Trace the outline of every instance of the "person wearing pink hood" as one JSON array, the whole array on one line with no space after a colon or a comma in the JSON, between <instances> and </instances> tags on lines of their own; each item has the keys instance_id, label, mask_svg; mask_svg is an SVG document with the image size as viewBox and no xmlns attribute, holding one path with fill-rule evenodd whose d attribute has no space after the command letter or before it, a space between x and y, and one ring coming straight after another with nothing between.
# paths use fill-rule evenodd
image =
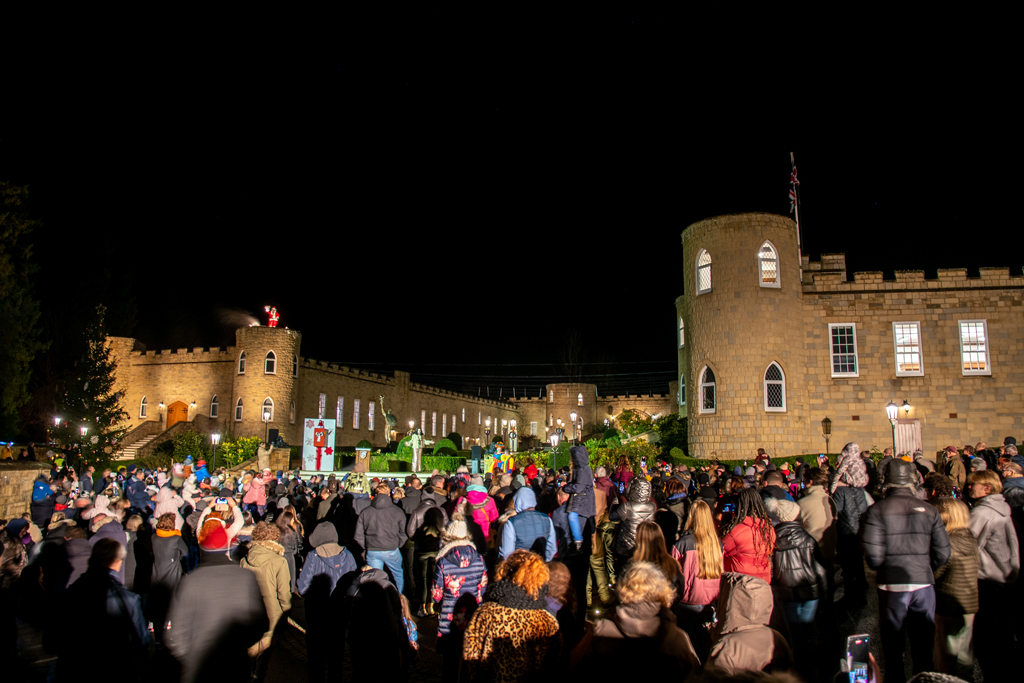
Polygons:
<instances>
[{"instance_id":1,"label":"person wearing pink hood","mask_svg":"<svg viewBox=\"0 0 1024 683\"><path fill-rule=\"evenodd\" d=\"M487 493L486 489L482 484L482 480L477 476L472 479L472 483L468 486L466 496L459 499L456 504L455 510L462 510L465 504L465 514L467 518L471 518L480 528L485 542L489 544L491 537L491 524L497 520L499 515L495 502Z\"/></svg>"},{"instance_id":2,"label":"person wearing pink hood","mask_svg":"<svg viewBox=\"0 0 1024 683\"><path fill-rule=\"evenodd\" d=\"M243 502L243 508L253 513L254 517L258 515L261 519L265 515L267 506L266 499L266 482L271 478L271 473L269 469L265 469L259 476L251 480L248 484L244 484L242 488L244 493Z\"/></svg>"}]
</instances>

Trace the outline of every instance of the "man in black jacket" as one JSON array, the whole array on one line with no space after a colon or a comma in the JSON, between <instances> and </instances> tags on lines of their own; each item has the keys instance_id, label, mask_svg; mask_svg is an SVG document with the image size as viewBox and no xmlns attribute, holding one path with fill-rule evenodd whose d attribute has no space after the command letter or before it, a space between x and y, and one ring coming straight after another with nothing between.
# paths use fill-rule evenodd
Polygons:
<instances>
[{"instance_id":1,"label":"man in black jacket","mask_svg":"<svg viewBox=\"0 0 1024 683\"><path fill-rule=\"evenodd\" d=\"M405 513L392 502L389 486L383 483L378 486L370 505L358 517L353 540L366 551L366 563L372 567L383 570L386 565L394 580L395 586L400 594L404 586L404 571L401 553L399 549L407 541Z\"/></svg>"},{"instance_id":2,"label":"man in black jacket","mask_svg":"<svg viewBox=\"0 0 1024 683\"><path fill-rule=\"evenodd\" d=\"M863 524L863 549L868 565L877 571L880 628L887 669L887 680L903 680L904 643L909 630L913 672L933 671L933 648L935 633L935 595L933 571L946 563L951 556L950 541L936 508L914 496L919 474L912 463L895 459L889 463L884 482L884 499L871 506L865 514Z\"/></svg>"}]
</instances>

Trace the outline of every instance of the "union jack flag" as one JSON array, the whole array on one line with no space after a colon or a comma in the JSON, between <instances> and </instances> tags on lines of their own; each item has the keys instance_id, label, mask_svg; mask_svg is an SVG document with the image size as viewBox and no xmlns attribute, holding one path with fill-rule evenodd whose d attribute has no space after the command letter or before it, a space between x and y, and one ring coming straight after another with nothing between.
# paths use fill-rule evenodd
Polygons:
<instances>
[{"instance_id":1,"label":"union jack flag","mask_svg":"<svg viewBox=\"0 0 1024 683\"><path fill-rule=\"evenodd\" d=\"M797 175L797 168L794 161L792 168L790 180L789 198L790 202L790 213L794 212L796 208L797 198L797 188L800 184Z\"/></svg>"}]
</instances>

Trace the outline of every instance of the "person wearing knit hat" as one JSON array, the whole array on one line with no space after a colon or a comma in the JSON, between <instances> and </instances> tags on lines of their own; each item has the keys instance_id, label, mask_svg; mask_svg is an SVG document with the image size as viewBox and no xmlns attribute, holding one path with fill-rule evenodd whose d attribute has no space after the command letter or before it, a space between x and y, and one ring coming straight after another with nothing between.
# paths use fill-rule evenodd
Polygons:
<instances>
[{"instance_id":1,"label":"person wearing knit hat","mask_svg":"<svg viewBox=\"0 0 1024 683\"><path fill-rule=\"evenodd\" d=\"M471 484L467 489L466 496L457 500L454 510L462 510L465 506L471 513L471 519L478 526L483 537L481 540L486 544L490 538L492 524L496 522L499 516L496 504L481 484Z\"/></svg>"},{"instance_id":2,"label":"person wearing knit hat","mask_svg":"<svg viewBox=\"0 0 1024 683\"><path fill-rule=\"evenodd\" d=\"M351 552L339 544L337 530L330 521L320 522L309 536L309 542L315 549L307 555L297 582L298 592L304 599L306 621L308 626L306 634L309 680L324 681L329 667L342 666L329 655L331 648L332 620L337 616L331 609L331 595L343 576L358 569Z\"/></svg>"},{"instance_id":3,"label":"person wearing knit hat","mask_svg":"<svg viewBox=\"0 0 1024 683\"><path fill-rule=\"evenodd\" d=\"M464 633L475 610L482 600L488 584L485 561L477 551L469 532L465 519L461 514L456 514L442 532L430 596L433 603L438 603L438 650L445 658L444 669L449 670L460 661ZM471 600L459 599L464 595L471 596Z\"/></svg>"}]
</instances>

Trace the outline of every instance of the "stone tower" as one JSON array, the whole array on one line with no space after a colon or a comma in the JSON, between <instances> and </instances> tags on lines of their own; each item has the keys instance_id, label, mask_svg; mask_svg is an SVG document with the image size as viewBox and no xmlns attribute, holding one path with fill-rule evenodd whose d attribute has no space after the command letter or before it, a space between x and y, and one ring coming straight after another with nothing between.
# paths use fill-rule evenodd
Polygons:
<instances>
[{"instance_id":1,"label":"stone tower","mask_svg":"<svg viewBox=\"0 0 1024 683\"><path fill-rule=\"evenodd\" d=\"M682 232L684 293L677 301L677 313L684 322L685 343L680 351L678 371L685 382L686 404L691 455L704 458L752 459L759 445L771 453L792 452L791 445L807 441L806 401L793 398L805 396L804 320L796 226L788 217L750 213L710 218L690 225Z\"/></svg>"},{"instance_id":2,"label":"stone tower","mask_svg":"<svg viewBox=\"0 0 1024 683\"><path fill-rule=\"evenodd\" d=\"M297 426L290 421L293 405L297 398L298 381L296 360L300 351L301 333L293 330L264 326L240 327L236 332L236 349L233 389L228 418L235 436L264 436L266 430L262 419L264 403L269 397L273 407L269 428L278 429L285 440L292 444L299 444L301 435ZM241 419L237 419L239 398L242 402ZM241 363L244 352L244 369Z\"/></svg>"}]
</instances>

